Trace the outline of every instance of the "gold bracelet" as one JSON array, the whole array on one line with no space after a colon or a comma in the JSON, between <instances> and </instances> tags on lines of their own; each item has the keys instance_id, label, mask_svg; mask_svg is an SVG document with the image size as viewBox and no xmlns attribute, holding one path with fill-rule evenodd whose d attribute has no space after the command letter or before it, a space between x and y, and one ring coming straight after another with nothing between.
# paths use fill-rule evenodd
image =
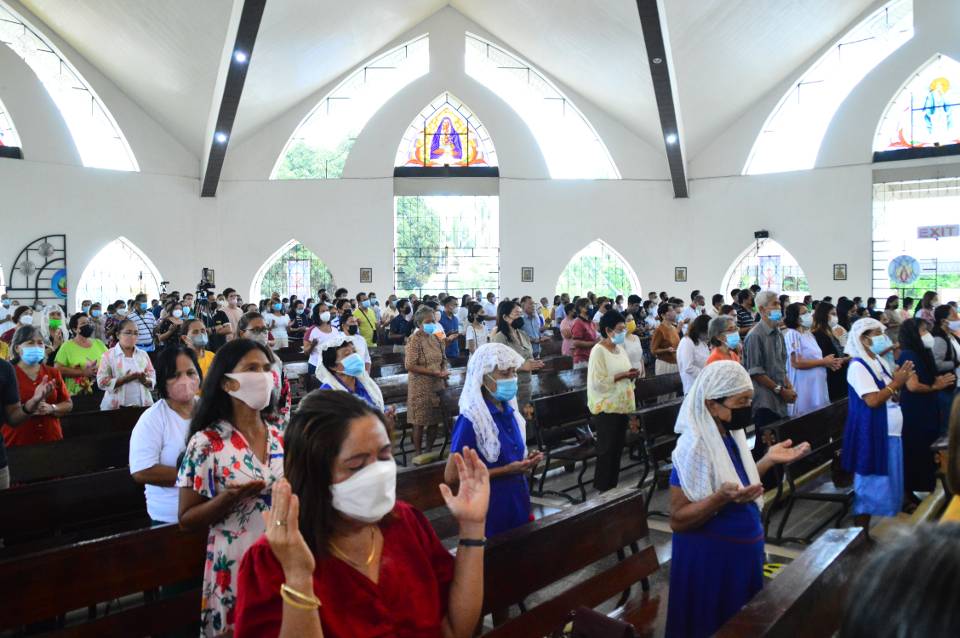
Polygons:
<instances>
[{"instance_id":1,"label":"gold bracelet","mask_svg":"<svg viewBox=\"0 0 960 638\"><path fill-rule=\"evenodd\" d=\"M322 605L321 601L314 595L307 595L292 588L285 584L281 585L280 593L283 601L295 608L306 610L316 610Z\"/></svg>"}]
</instances>

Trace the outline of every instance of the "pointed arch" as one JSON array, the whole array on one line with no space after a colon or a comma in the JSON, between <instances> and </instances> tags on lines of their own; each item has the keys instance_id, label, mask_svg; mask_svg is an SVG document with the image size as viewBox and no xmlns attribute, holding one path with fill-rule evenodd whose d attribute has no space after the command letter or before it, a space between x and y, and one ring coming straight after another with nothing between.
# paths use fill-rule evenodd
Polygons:
<instances>
[{"instance_id":1,"label":"pointed arch","mask_svg":"<svg viewBox=\"0 0 960 638\"><path fill-rule=\"evenodd\" d=\"M722 287L725 299L729 299L730 292L735 289L743 289L755 284L759 285L763 288L790 295L792 301L801 301L802 297L810 292L809 285L806 276L797 261L789 251L775 240L768 238L759 240L744 250L732 263L724 277Z\"/></svg>"},{"instance_id":2,"label":"pointed arch","mask_svg":"<svg viewBox=\"0 0 960 638\"><path fill-rule=\"evenodd\" d=\"M88 262L81 275L74 298L75 307L79 309L83 300L87 299L108 304L120 299L126 300L133 298L140 293L145 293L150 299L159 298L161 283L163 279L159 271L149 257L127 238L121 236L107 244Z\"/></svg>"},{"instance_id":3,"label":"pointed arch","mask_svg":"<svg viewBox=\"0 0 960 638\"><path fill-rule=\"evenodd\" d=\"M589 292L613 298L619 295L641 294L640 282L635 272L624 257L602 239L595 239L572 257L560 275L556 287L556 294L567 293L582 296Z\"/></svg>"},{"instance_id":4,"label":"pointed arch","mask_svg":"<svg viewBox=\"0 0 960 638\"><path fill-rule=\"evenodd\" d=\"M567 96L530 64L476 35L467 32L466 37L465 70L467 74L491 90L514 110L528 126L536 138L553 179L621 179L620 173L602 140L592 125Z\"/></svg>"},{"instance_id":5,"label":"pointed arch","mask_svg":"<svg viewBox=\"0 0 960 638\"><path fill-rule=\"evenodd\" d=\"M413 120L403 135L396 155L395 166L439 167L444 165L466 167L498 167L496 150L488 131L473 111L449 92L444 92L428 104ZM451 131L442 130L447 125Z\"/></svg>"},{"instance_id":6,"label":"pointed arch","mask_svg":"<svg viewBox=\"0 0 960 638\"><path fill-rule=\"evenodd\" d=\"M298 125L282 151L271 173L270 179L327 179L340 178L348 155L359 133L377 110L405 86L429 71L429 35L424 34L373 59L357 68L320 101Z\"/></svg>"},{"instance_id":7,"label":"pointed arch","mask_svg":"<svg viewBox=\"0 0 960 638\"><path fill-rule=\"evenodd\" d=\"M838 108L863 78L892 53L913 37L913 0L890 0L847 32L795 81L767 118L754 143L743 170L743 174L758 174L810 169L814 167L824 135Z\"/></svg>"},{"instance_id":8,"label":"pointed arch","mask_svg":"<svg viewBox=\"0 0 960 638\"><path fill-rule=\"evenodd\" d=\"M888 151L960 144L960 63L945 55L937 54L927 61L903 83L886 109L878 125L874 140L873 150L879 154Z\"/></svg>"},{"instance_id":9,"label":"pointed arch","mask_svg":"<svg viewBox=\"0 0 960 638\"><path fill-rule=\"evenodd\" d=\"M25 61L41 82L62 115L80 155L84 166L129 171L139 171L138 163L125 137L109 110L90 85L52 42L11 8L0 0L0 40Z\"/></svg>"},{"instance_id":10,"label":"pointed arch","mask_svg":"<svg viewBox=\"0 0 960 638\"><path fill-rule=\"evenodd\" d=\"M0 101L0 146L13 147L23 147L12 118L6 109L2 101Z\"/></svg>"},{"instance_id":11,"label":"pointed arch","mask_svg":"<svg viewBox=\"0 0 960 638\"><path fill-rule=\"evenodd\" d=\"M291 239L272 254L259 268L251 284L249 302L256 303L261 299L269 297L273 292L278 292L283 298L294 294L303 299L312 298L319 288L335 289L333 276L324 262L314 253L296 239Z\"/></svg>"}]
</instances>

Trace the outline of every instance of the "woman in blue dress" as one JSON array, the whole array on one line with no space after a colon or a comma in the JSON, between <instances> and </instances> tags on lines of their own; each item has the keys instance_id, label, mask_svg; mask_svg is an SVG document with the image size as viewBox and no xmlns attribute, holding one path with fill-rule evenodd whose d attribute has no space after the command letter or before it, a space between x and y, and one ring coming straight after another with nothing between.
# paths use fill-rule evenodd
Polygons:
<instances>
[{"instance_id":1,"label":"woman in blue dress","mask_svg":"<svg viewBox=\"0 0 960 638\"><path fill-rule=\"evenodd\" d=\"M517 369L524 364L524 359L510 348L502 344L489 343L481 346L470 356L462 392L459 401L460 414L454 426L451 442L451 450L460 452L465 448L474 449L490 471L490 503L486 523L486 537L490 537L530 521L530 504L528 475L542 459L541 452L527 453L525 441L525 422L517 408ZM445 481L449 484L456 483L458 472L451 458L445 470Z\"/></svg>"},{"instance_id":2,"label":"woman in blue dress","mask_svg":"<svg viewBox=\"0 0 960 638\"><path fill-rule=\"evenodd\" d=\"M919 319L907 319L902 322L899 332L900 353L896 363L901 366L907 361L912 362L916 374L910 377L900 395L900 404L903 416L903 427L901 439L903 451L903 469L906 505L904 510L911 513L921 501L913 492L930 492L934 490L936 479L936 464L930 447L940 435L940 407L938 396L941 390L954 387L955 379L953 374L937 375L937 369L933 354L934 338L926 321Z\"/></svg>"},{"instance_id":3,"label":"woman in blue dress","mask_svg":"<svg viewBox=\"0 0 960 638\"><path fill-rule=\"evenodd\" d=\"M763 488L759 477L776 464L792 461L809 452L809 444L803 443L795 447L787 440L770 447L760 462L754 462L743 429L751 423L752 381L743 366L733 361L718 361L703 369L686 395L677 420L676 430L680 435L672 459L674 468L670 478L671 524L673 535L666 636L687 638L710 637L763 587L764 532L760 517L763 500Z\"/></svg>"}]
</instances>

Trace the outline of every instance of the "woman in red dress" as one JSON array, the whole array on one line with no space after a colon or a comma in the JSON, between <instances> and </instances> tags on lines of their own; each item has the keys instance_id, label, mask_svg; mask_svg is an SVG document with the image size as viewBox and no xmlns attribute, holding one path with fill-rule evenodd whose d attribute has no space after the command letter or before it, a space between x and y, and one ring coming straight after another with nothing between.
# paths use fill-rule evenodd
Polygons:
<instances>
[{"instance_id":1,"label":"woman in red dress","mask_svg":"<svg viewBox=\"0 0 960 638\"><path fill-rule=\"evenodd\" d=\"M21 402L26 403L38 394L45 397L30 413L29 419L15 427L5 424L1 428L5 446L29 445L55 441L63 438L59 418L72 410L72 401L59 371L42 363L45 356L45 343L39 329L31 325L24 325L17 329L11 344L11 351Z\"/></svg>"},{"instance_id":2,"label":"woman in red dress","mask_svg":"<svg viewBox=\"0 0 960 638\"><path fill-rule=\"evenodd\" d=\"M455 560L440 542L424 515L406 503L395 501L396 467L382 414L348 393L316 390L302 400L285 432L285 478L273 488L271 511L265 514L267 532L246 553L239 568L235 636L296 638L439 637L471 638L480 618L483 593L484 530L489 497L489 476L486 468L472 449L453 456L461 477L456 497L445 484L439 488L460 529L460 545Z\"/></svg>"}]
</instances>

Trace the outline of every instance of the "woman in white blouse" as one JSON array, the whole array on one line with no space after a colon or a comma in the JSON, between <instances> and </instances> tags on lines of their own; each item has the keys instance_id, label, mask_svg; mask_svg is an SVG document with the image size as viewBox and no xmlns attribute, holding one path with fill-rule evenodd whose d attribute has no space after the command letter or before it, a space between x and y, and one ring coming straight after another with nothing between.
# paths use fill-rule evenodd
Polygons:
<instances>
[{"instance_id":1,"label":"woman in white blouse","mask_svg":"<svg viewBox=\"0 0 960 638\"><path fill-rule=\"evenodd\" d=\"M640 379L645 376L645 370L643 362L644 353L642 343L639 337L635 334L638 328L634 315L629 311L624 314L626 325L626 334L624 340L623 346L630 360L631 368L638 370Z\"/></svg>"},{"instance_id":2,"label":"woman in white blouse","mask_svg":"<svg viewBox=\"0 0 960 638\"><path fill-rule=\"evenodd\" d=\"M710 317L706 315L700 315L694 319L687 331L687 335L682 338L677 348L677 364L681 378L684 394L687 394L694 381L705 366L710 353L707 336Z\"/></svg>"},{"instance_id":3,"label":"woman in white blouse","mask_svg":"<svg viewBox=\"0 0 960 638\"><path fill-rule=\"evenodd\" d=\"M129 468L134 481L144 485L148 514L155 523L174 523L178 521L178 505L179 493L176 483L180 458L185 449L190 422L201 380L201 373L194 353L183 345L166 347L158 356L157 369L159 400L142 414L131 434L129 450Z\"/></svg>"},{"instance_id":4,"label":"woman in white blouse","mask_svg":"<svg viewBox=\"0 0 960 638\"><path fill-rule=\"evenodd\" d=\"M272 335L274 340L273 349L276 350L288 347L289 343L289 337L287 329L291 319L283 311L283 303L278 299L273 299L271 303L270 313L263 316Z\"/></svg>"},{"instance_id":5,"label":"woman in white blouse","mask_svg":"<svg viewBox=\"0 0 960 638\"><path fill-rule=\"evenodd\" d=\"M138 329L132 320L126 319L117 326L118 344L103 354L97 372L97 383L99 388L105 392L101 405L101 410L110 410L122 407L147 407L153 404L151 393L156 381L154 368L147 352L137 347Z\"/></svg>"},{"instance_id":6,"label":"woman in white blouse","mask_svg":"<svg viewBox=\"0 0 960 638\"><path fill-rule=\"evenodd\" d=\"M490 336L490 332L486 323L487 317L482 305L478 303L474 303L469 306L467 317L466 340L467 349L471 353L475 352L479 347L488 343Z\"/></svg>"}]
</instances>

